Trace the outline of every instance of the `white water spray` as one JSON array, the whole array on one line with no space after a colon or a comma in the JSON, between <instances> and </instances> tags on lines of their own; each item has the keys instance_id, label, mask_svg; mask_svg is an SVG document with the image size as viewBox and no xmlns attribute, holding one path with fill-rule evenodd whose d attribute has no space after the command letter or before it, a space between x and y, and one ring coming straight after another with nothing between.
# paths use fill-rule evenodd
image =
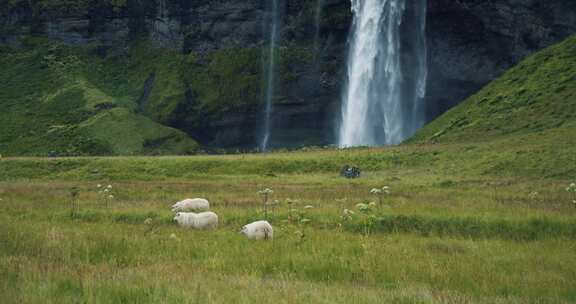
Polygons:
<instances>
[{"instance_id":1,"label":"white water spray","mask_svg":"<svg viewBox=\"0 0 576 304\"><path fill-rule=\"evenodd\" d=\"M269 40L269 47L267 52L266 75L265 109L264 110L264 121L263 134L260 146L260 151L265 152L268 150L271 133L271 113L273 109L273 105L275 78L276 52L276 48L278 37L279 11L278 0L272 0L270 21Z\"/></svg>"},{"instance_id":2,"label":"white water spray","mask_svg":"<svg viewBox=\"0 0 576 304\"><path fill-rule=\"evenodd\" d=\"M347 86L343 95L342 120L340 128L339 143L340 147L389 145L399 143L412 134L423 124L422 100L425 94L426 75L425 24L425 10L426 0L419 0L418 6L424 6L424 13L418 12L417 23L419 27L417 37L423 44L423 49L414 53L418 58L413 69L417 76L413 78L415 83L409 87L405 82L401 57L401 27L405 9L405 0L352 0L352 8L354 19L352 27L347 72ZM407 87L417 91L413 98L403 97L403 90Z\"/></svg>"},{"instance_id":3,"label":"white water spray","mask_svg":"<svg viewBox=\"0 0 576 304\"><path fill-rule=\"evenodd\" d=\"M417 77L415 85L416 93L413 102L413 111L412 128L408 136L412 135L425 125L424 100L426 96L428 72L427 67L428 62L427 57L428 55L426 37L427 0L417 0L416 21L419 26L418 26L416 34L414 35L416 56L415 55L416 61L415 73Z\"/></svg>"},{"instance_id":4,"label":"white water spray","mask_svg":"<svg viewBox=\"0 0 576 304\"><path fill-rule=\"evenodd\" d=\"M322 16L324 5L324 1L326 0L317 0L316 6L315 17L315 25L314 42L314 46L315 56L319 58L320 50L320 35Z\"/></svg>"}]
</instances>

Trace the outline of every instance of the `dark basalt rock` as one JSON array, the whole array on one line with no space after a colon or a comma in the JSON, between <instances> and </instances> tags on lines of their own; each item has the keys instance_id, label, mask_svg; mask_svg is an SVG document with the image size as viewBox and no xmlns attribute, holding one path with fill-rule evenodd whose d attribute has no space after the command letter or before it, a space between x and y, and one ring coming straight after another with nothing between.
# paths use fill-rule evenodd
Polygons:
<instances>
[{"instance_id":1,"label":"dark basalt rock","mask_svg":"<svg viewBox=\"0 0 576 304\"><path fill-rule=\"evenodd\" d=\"M491 1L475 0L429 0L428 25L427 34L430 54L428 95L427 102L429 119L433 118L465 99L525 57L541 49L561 41L570 35L576 33L576 1L566 0L551 0L547 1L529 0L522 1L510 0L495 0Z\"/></svg>"},{"instance_id":2,"label":"dark basalt rock","mask_svg":"<svg viewBox=\"0 0 576 304\"><path fill-rule=\"evenodd\" d=\"M343 166L340 172L340 175L348 179L353 179L358 178L361 176L361 172L359 168L347 165L346 165L344 166Z\"/></svg>"}]
</instances>

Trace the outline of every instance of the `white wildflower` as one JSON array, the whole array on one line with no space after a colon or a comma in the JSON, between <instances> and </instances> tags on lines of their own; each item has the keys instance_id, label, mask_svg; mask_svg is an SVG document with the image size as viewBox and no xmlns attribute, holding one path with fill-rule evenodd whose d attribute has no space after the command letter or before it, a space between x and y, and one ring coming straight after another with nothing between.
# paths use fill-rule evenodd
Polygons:
<instances>
[{"instance_id":1,"label":"white wildflower","mask_svg":"<svg viewBox=\"0 0 576 304\"><path fill-rule=\"evenodd\" d=\"M304 206L304 209L311 209L315 208L311 205L308 205Z\"/></svg>"},{"instance_id":2,"label":"white wildflower","mask_svg":"<svg viewBox=\"0 0 576 304\"><path fill-rule=\"evenodd\" d=\"M274 192L273 190L269 188L265 188L265 189L258 191L258 194L263 195L268 195L273 193Z\"/></svg>"},{"instance_id":3,"label":"white wildflower","mask_svg":"<svg viewBox=\"0 0 576 304\"><path fill-rule=\"evenodd\" d=\"M382 190L380 189L374 188L369 191L373 194L381 194L382 192Z\"/></svg>"},{"instance_id":4,"label":"white wildflower","mask_svg":"<svg viewBox=\"0 0 576 304\"><path fill-rule=\"evenodd\" d=\"M370 205L362 203L360 203L356 205L356 207L359 211L364 212L366 212L370 210Z\"/></svg>"},{"instance_id":5,"label":"white wildflower","mask_svg":"<svg viewBox=\"0 0 576 304\"><path fill-rule=\"evenodd\" d=\"M370 193L376 195L388 194L390 193L389 188L388 186L384 186L381 188L375 188L371 189Z\"/></svg>"}]
</instances>

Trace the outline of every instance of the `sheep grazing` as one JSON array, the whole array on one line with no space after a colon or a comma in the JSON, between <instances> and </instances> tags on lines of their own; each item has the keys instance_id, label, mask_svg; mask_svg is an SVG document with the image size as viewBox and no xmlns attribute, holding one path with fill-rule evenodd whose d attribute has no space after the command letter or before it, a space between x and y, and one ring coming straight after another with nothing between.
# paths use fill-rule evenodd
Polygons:
<instances>
[{"instance_id":1,"label":"sheep grazing","mask_svg":"<svg viewBox=\"0 0 576 304\"><path fill-rule=\"evenodd\" d=\"M272 239L273 235L273 228L269 222L263 220L261 221L257 221L246 225L242 227L240 233L244 235L250 239L263 240Z\"/></svg>"},{"instance_id":2,"label":"sheep grazing","mask_svg":"<svg viewBox=\"0 0 576 304\"><path fill-rule=\"evenodd\" d=\"M213 229L217 228L218 222L218 216L213 212L191 213L193 212L178 212L174 218L174 219L180 226L184 228L204 230L205 229Z\"/></svg>"},{"instance_id":3,"label":"sheep grazing","mask_svg":"<svg viewBox=\"0 0 576 304\"><path fill-rule=\"evenodd\" d=\"M172 212L193 211L198 212L205 211L209 211L210 207L208 200L201 198L195 198L193 199L186 199L178 202L171 206L172 210Z\"/></svg>"}]
</instances>

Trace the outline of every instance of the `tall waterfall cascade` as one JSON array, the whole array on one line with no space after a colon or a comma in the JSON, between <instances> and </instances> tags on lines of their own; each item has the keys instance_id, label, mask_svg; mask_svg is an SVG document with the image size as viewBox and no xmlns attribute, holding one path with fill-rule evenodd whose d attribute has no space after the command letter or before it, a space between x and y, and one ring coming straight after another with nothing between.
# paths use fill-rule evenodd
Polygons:
<instances>
[{"instance_id":1,"label":"tall waterfall cascade","mask_svg":"<svg viewBox=\"0 0 576 304\"><path fill-rule=\"evenodd\" d=\"M320 35L321 23L324 5L324 0L317 0L315 12L315 22L314 43L314 50L316 57L318 57L320 53Z\"/></svg>"},{"instance_id":2,"label":"tall waterfall cascade","mask_svg":"<svg viewBox=\"0 0 576 304\"><path fill-rule=\"evenodd\" d=\"M269 145L271 134L271 115L273 108L273 97L274 99L276 76L275 78L276 62L276 48L278 40L279 22L279 0L272 0L270 8L269 32L268 43L268 47L266 57L265 81L264 108L264 119L263 132L259 148L263 153L269 149Z\"/></svg>"},{"instance_id":3,"label":"tall waterfall cascade","mask_svg":"<svg viewBox=\"0 0 576 304\"><path fill-rule=\"evenodd\" d=\"M347 66L347 80L343 94L342 113L339 129L339 147L397 145L413 134L425 124L423 100L426 93L427 63L427 54L425 37L426 25L426 0L417 0L413 2L405 0L352 0L353 21L349 41L349 50ZM407 3L414 6L411 23L403 25L406 21ZM402 45L410 45L409 56L405 56L405 51Z\"/></svg>"}]
</instances>

